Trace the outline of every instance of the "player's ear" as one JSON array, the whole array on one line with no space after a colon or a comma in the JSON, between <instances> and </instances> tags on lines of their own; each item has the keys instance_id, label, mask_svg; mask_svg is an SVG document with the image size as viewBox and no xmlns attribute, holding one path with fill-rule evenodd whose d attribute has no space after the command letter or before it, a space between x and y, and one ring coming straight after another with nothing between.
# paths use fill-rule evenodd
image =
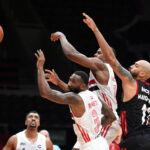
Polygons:
<instances>
[{"instance_id":1,"label":"player's ear","mask_svg":"<svg viewBox=\"0 0 150 150\"><path fill-rule=\"evenodd\" d=\"M87 87L85 83L82 83L80 87L81 90L83 90Z\"/></svg>"},{"instance_id":2,"label":"player's ear","mask_svg":"<svg viewBox=\"0 0 150 150\"><path fill-rule=\"evenodd\" d=\"M139 76L143 78L144 77L146 76L146 72L145 71L141 71L139 74Z\"/></svg>"}]
</instances>

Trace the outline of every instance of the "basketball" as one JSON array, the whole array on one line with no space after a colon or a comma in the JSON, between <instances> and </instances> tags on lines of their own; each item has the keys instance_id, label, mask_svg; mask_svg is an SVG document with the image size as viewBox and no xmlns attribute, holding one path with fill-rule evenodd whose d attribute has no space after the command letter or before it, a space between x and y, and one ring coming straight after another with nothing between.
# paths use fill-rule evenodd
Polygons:
<instances>
[{"instance_id":1,"label":"basketball","mask_svg":"<svg viewBox=\"0 0 150 150\"><path fill-rule=\"evenodd\" d=\"M2 41L4 36L4 32L2 26L0 26L0 44Z\"/></svg>"}]
</instances>

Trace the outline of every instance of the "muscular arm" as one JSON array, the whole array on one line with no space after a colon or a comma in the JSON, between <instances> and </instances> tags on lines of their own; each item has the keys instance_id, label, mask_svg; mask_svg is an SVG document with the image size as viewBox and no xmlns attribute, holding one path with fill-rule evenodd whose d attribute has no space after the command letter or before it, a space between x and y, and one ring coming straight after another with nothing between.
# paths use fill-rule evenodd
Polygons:
<instances>
[{"instance_id":1,"label":"muscular arm","mask_svg":"<svg viewBox=\"0 0 150 150\"><path fill-rule=\"evenodd\" d=\"M53 150L53 146L52 141L47 139L46 142L46 150Z\"/></svg>"},{"instance_id":2,"label":"muscular arm","mask_svg":"<svg viewBox=\"0 0 150 150\"><path fill-rule=\"evenodd\" d=\"M102 101L101 100L102 106L102 114L104 114L104 117L102 117L101 122L103 127L107 126L108 125L114 121L116 120L116 118L113 112L109 106L105 103Z\"/></svg>"},{"instance_id":3,"label":"muscular arm","mask_svg":"<svg viewBox=\"0 0 150 150\"><path fill-rule=\"evenodd\" d=\"M17 138L15 134L14 136L10 137L8 141L2 150L16 150L16 148Z\"/></svg>"},{"instance_id":4,"label":"muscular arm","mask_svg":"<svg viewBox=\"0 0 150 150\"><path fill-rule=\"evenodd\" d=\"M132 97L136 94L137 86L136 82L132 76L130 72L123 67L121 65L116 58L114 54L112 49L106 41L103 36L98 29L94 22L92 18L85 14L82 15L84 15L86 19L83 20L92 30L95 35L96 38L100 47L101 47L101 50L105 59L111 66L118 77L122 80L123 96L123 101L125 102L131 100Z\"/></svg>"},{"instance_id":5,"label":"muscular arm","mask_svg":"<svg viewBox=\"0 0 150 150\"><path fill-rule=\"evenodd\" d=\"M121 80L127 82L127 81L132 82L133 80L133 78L130 72L123 67L121 65L116 58L111 47L108 44L102 35L98 30L97 28L94 32L94 33L99 44L100 46L101 44L101 50L105 58L109 64L110 64L114 71L118 76Z\"/></svg>"},{"instance_id":6,"label":"muscular arm","mask_svg":"<svg viewBox=\"0 0 150 150\"><path fill-rule=\"evenodd\" d=\"M61 104L71 104L69 105L76 104L80 104L81 99L80 96L74 93L68 92L70 93L65 93L65 94L61 92L54 90L51 89L45 78L44 70L43 70L45 62L45 57L42 50L37 50L37 54L36 52L35 55L37 59L37 65L38 81L38 86L40 94L42 97L47 99L53 102Z\"/></svg>"},{"instance_id":7,"label":"muscular arm","mask_svg":"<svg viewBox=\"0 0 150 150\"><path fill-rule=\"evenodd\" d=\"M60 79L57 86L59 86L64 92L68 92L68 90L69 92L68 85Z\"/></svg>"},{"instance_id":8,"label":"muscular arm","mask_svg":"<svg viewBox=\"0 0 150 150\"><path fill-rule=\"evenodd\" d=\"M79 96L71 92L67 93L64 93L54 90L51 89L45 78L43 68L38 68L38 86L40 94L43 98L45 98L53 102L61 104L75 104L79 102L80 98Z\"/></svg>"},{"instance_id":9,"label":"muscular arm","mask_svg":"<svg viewBox=\"0 0 150 150\"><path fill-rule=\"evenodd\" d=\"M66 57L70 60L74 62L83 66L84 67L88 68L92 70L98 70L103 69L104 65L102 61L96 58L89 58L83 54L82 54L73 47L66 38L66 37L63 33L59 32L55 32L57 33L53 33L51 36L51 40L54 41L56 40L53 40L57 38L57 41L59 38L62 48L62 49Z\"/></svg>"},{"instance_id":10,"label":"muscular arm","mask_svg":"<svg viewBox=\"0 0 150 150\"><path fill-rule=\"evenodd\" d=\"M93 32L95 36L100 47L104 57L109 64L110 64L114 71L120 79L124 82L132 82L134 81L132 76L129 71L128 71L123 67L122 67L116 58L112 49L106 41L101 33L97 27L95 23L92 18L87 15L84 13L83 12L83 16L85 16L85 19L83 20Z\"/></svg>"}]
</instances>

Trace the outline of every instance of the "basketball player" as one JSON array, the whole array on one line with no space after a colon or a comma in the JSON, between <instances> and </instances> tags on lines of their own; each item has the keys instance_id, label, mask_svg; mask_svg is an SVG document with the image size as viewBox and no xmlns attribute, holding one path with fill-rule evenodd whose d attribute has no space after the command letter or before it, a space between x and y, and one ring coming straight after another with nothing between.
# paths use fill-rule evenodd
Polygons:
<instances>
[{"instance_id":1,"label":"basketball player","mask_svg":"<svg viewBox=\"0 0 150 150\"><path fill-rule=\"evenodd\" d=\"M18 133L17 134L10 137L6 145L3 149L4 150L53 150L52 142L51 141L46 139L42 134L38 133L38 128L40 124L40 118L39 114L35 111L30 111L26 116L25 125L27 126L26 130L23 131Z\"/></svg>"},{"instance_id":2,"label":"basketball player","mask_svg":"<svg viewBox=\"0 0 150 150\"><path fill-rule=\"evenodd\" d=\"M108 144L112 143L113 140L118 136L120 129L119 118L116 111L117 109L116 92L117 88L117 84L115 78L114 73L112 69L108 63L107 64L101 53L101 49L99 48L95 54L94 57L88 57L83 54L82 54L75 49L68 41L63 33L59 32L58 32L51 34L51 40L53 41L60 40L60 41L62 48L63 51L66 57L70 60L85 67L90 69L89 86L89 90L93 91L98 97L106 103L107 103L110 108L112 109L115 114L117 118L117 120L111 124L104 128L102 128L101 135L102 136L107 139ZM76 146L75 146L76 148L78 147Z\"/></svg>"},{"instance_id":3,"label":"basketball player","mask_svg":"<svg viewBox=\"0 0 150 150\"><path fill-rule=\"evenodd\" d=\"M123 97L123 106L124 104L123 110L121 115L124 135L125 136L123 141L121 142L120 146L127 149L128 150L149 150L150 148L150 85L147 81L150 77L150 64L149 62L144 60L140 60L131 65L128 72L119 62L116 58L112 50L112 49L105 40L104 38L98 29L92 18L85 14L86 13L83 14L85 17L84 22L89 26L97 39L99 45L101 45L101 48L103 55L109 64L110 64L114 71L117 75L122 81Z\"/></svg>"},{"instance_id":4,"label":"basketball player","mask_svg":"<svg viewBox=\"0 0 150 150\"><path fill-rule=\"evenodd\" d=\"M45 69L46 73L45 72L45 77L47 80L47 81L52 83L57 86L59 86L62 90L66 92L69 91L67 84L62 81L57 74L54 69L52 71L47 69ZM110 144L109 146L111 149L109 150L118 150L118 143L120 143L122 134L121 130L122 131L120 127L119 126L120 130L121 131L119 131L117 136L116 137L113 141L114 142ZM73 147L73 150L78 150L80 147L79 141L78 143L77 141ZM113 148L116 147L117 147L117 149Z\"/></svg>"},{"instance_id":5,"label":"basketball player","mask_svg":"<svg viewBox=\"0 0 150 150\"><path fill-rule=\"evenodd\" d=\"M112 110L105 104L102 107L102 104L98 98L95 94L88 90L88 76L85 72L81 71L77 71L71 75L68 82L68 86L70 90L70 92L64 93L54 90L51 89L48 83L45 78L43 67L45 62L45 58L43 52L39 49L35 55L37 58L38 83L39 90L42 97L56 103L69 105L72 114L75 122L75 124L73 125L76 136L77 134L77 139L80 144L81 150L89 150L87 149L97 150L101 149L103 150L107 150L109 149L108 145L106 141L103 137L99 136L101 127L106 126L114 121L116 118ZM102 118L102 114L103 112L104 116Z\"/></svg>"}]
</instances>

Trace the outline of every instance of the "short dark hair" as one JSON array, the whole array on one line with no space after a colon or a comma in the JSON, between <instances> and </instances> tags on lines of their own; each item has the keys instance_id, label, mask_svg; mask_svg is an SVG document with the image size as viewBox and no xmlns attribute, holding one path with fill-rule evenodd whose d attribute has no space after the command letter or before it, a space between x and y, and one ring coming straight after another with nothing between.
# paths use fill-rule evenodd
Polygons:
<instances>
[{"instance_id":1,"label":"short dark hair","mask_svg":"<svg viewBox=\"0 0 150 150\"><path fill-rule=\"evenodd\" d=\"M37 111L33 110L29 112L26 114L26 118L27 120L27 116L31 113L35 113L39 115L39 117L40 117L39 113Z\"/></svg>"},{"instance_id":2,"label":"short dark hair","mask_svg":"<svg viewBox=\"0 0 150 150\"><path fill-rule=\"evenodd\" d=\"M88 81L89 77L86 72L82 71L77 71L75 72L74 73L74 74L79 75L82 79L85 84L88 85Z\"/></svg>"}]
</instances>

